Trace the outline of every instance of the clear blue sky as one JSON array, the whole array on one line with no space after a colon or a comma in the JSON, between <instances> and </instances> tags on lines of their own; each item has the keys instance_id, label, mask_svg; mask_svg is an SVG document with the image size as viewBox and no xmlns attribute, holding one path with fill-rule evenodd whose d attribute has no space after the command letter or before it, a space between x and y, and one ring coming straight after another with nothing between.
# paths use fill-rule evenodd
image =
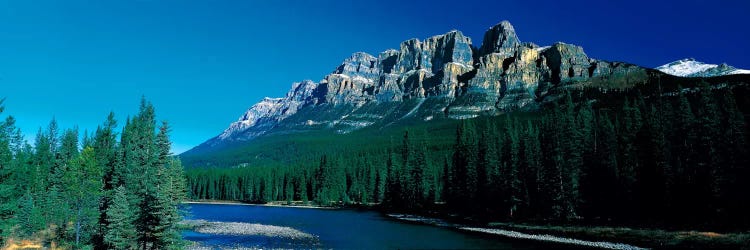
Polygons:
<instances>
[{"instance_id":1,"label":"clear blue sky","mask_svg":"<svg viewBox=\"0 0 750 250\"><path fill-rule=\"evenodd\" d=\"M128 114L135 114L141 95L154 102L159 119L168 120L173 126L174 152L182 152L218 134L250 106L265 96L282 96L294 81L306 79L319 80L353 52L362 51L374 54L389 48L397 48L400 42L413 37L423 38L457 29L472 37L477 47L486 29L504 19L511 21L521 40L546 45L559 41L581 45L592 58L625 61L649 67L688 57L711 63L725 62L740 68L750 68L750 27L750 0L729 1L574 1L348 1L187 1L183 0L45 1L8 0L0 2L0 97L6 97L6 114L15 116L23 132L30 138L54 116L62 127L78 126L91 132L113 110L121 123Z\"/></svg>"}]
</instances>

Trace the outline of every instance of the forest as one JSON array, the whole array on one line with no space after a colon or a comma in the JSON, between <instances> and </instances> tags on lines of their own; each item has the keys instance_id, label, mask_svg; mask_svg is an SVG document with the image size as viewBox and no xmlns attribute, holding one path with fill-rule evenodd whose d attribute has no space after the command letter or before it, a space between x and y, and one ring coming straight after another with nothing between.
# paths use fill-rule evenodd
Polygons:
<instances>
[{"instance_id":1,"label":"forest","mask_svg":"<svg viewBox=\"0 0 750 250\"><path fill-rule=\"evenodd\" d=\"M748 100L744 90L719 84L710 85L705 82L689 88L676 87L670 91L659 89L645 96L636 88L597 99L588 91L567 92L547 107L535 113L510 113L496 117L479 117L454 123L450 140L424 126L403 129L386 144L375 140L365 146L343 149L333 140L325 141L337 150L320 150L317 155L303 157L291 164L241 165L230 168L191 169L187 171L188 194L190 199L231 200L260 203L273 201L308 202L326 206L371 205L390 211L403 211L416 213L437 212L488 221L524 221L652 226L663 228L709 228L715 230L746 229L750 224L750 198L745 191L750 189L750 171L748 167Z\"/></svg>"},{"instance_id":2,"label":"forest","mask_svg":"<svg viewBox=\"0 0 750 250\"><path fill-rule=\"evenodd\" d=\"M186 184L181 162L170 154L169 126L165 121L157 128L154 107L144 99L136 116L127 119L120 133L116 131L118 125L112 112L93 134L85 132L80 136L77 128L61 130L53 118L45 130L40 129L32 146L25 141L12 116L8 116L0 125L0 246L10 247L21 241L30 241L45 247L68 249L181 249L184 244L179 233L178 223L182 215L178 208L186 194ZM0 101L0 113L3 106Z\"/></svg>"}]
</instances>

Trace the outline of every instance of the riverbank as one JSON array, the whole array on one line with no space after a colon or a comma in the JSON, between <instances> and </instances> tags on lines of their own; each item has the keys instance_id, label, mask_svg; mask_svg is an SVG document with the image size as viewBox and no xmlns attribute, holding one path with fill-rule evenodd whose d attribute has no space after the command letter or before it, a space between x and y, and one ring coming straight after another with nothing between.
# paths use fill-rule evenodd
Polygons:
<instances>
[{"instance_id":1,"label":"riverbank","mask_svg":"<svg viewBox=\"0 0 750 250\"><path fill-rule=\"evenodd\" d=\"M338 209L341 207L325 206L320 206L309 203L295 202L289 203L285 201L279 201L266 203L262 204L258 203L246 203L237 201L215 200L199 200L195 201L186 201L182 203L187 204L207 204L230 205L234 205L257 206L280 207L304 208L311 209Z\"/></svg>"},{"instance_id":2,"label":"riverbank","mask_svg":"<svg viewBox=\"0 0 750 250\"><path fill-rule=\"evenodd\" d=\"M610 249L646 249L650 248L657 249L750 249L750 232L728 233L722 233L698 231L669 231L658 229L650 229L619 227L587 226L555 225L548 225L517 223L505 223L495 222L487 223L455 222L445 219L405 214L388 214L388 216L405 221L454 228L459 230L490 234L519 239L534 240L576 245Z\"/></svg>"},{"instance_id":3,"label":"riverbank","mask_svg":"<svg viewBox=\"0 0 750 250\"><path fill-rule=\"evenodd\" d=\"M412 215L402 214L388 214L388 216L399 220L414 222L443 227L447 227L469 232L473 232L496 235L504 237L516 239L540 241L588 247L591 247L607 249L630 250L635 250L648 249L628 244L603 241L593 241L571 238L554 236L547 234L532 234L495 228L470 226L468 225L452 223L441 219Z\"/></svg>"},{"instance_id":4,"label":"riverbank","mask_svg":"<svg viewBox=\"0 0 750 250\"><path fill-rule=\"evenodd\" d=\"M723 233L699 231L669 231L658 229L648 229L621 227L579 226L541 225L513 223L487 223L488 228L506 230L512 230L535 234L551 234L566 237L573 237L578 239L589 240L617 241L651 248L664 249L750 249L750 232L728 233Z\"/></svg>"},{"instance_id":5,"label":"riverbank","mask_svg":"<svg viewBox=\"0 0 750 250\"><path fill-rule=\"evenodd\" d=\"M669 231L657 229L643 229L622 227L579 226L530 224L522 223L504 223L496 222L484 223L458 220L454 220L448 217L440 217L436 214L422 216L407 214L386 214L391 217L403 221L453 228L458 230L476 233L490 234L510 238L550 242L611 249L642 249L646 248L665 249L750 249L750 232L726 233L691 231ZM265 204L254 204L231 201L204 200L184 202L190 204L218 204L299 208L318 209L335 209L348 208L351 206L318 206L310 203L278 201ZM375 209L374 204L363 204L350 207L355 208Z\"/></svg>"}]
</instances>

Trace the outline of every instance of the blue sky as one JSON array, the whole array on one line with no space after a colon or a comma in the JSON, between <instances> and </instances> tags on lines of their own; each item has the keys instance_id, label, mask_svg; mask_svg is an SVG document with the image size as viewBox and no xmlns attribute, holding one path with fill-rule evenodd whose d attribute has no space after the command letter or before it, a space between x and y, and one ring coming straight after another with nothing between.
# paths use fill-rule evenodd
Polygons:
<instances>
[{"instance_id":1,"label":"blue sky","mask_svg":"<svg viewBox=\"0 0 750 250\"><path fill-rule=\"evenodd\" d=\"M45 1L0 1L0 97L6 97L6 115L13 115L29 139L54 116L63 128L77 125L82 130L93 130L102 123L110 111L114 111L122 125L126 115L136 113L141 95L154 102L159 120L168 120L173 128L174 152L182 152L218 134L250 106L265 96L282 96L293 82L305 79L319 80L353 52L362 51L374 54L389 48L397 48L400 42L413 37L424 38L456 29L463 31L479 46L485 30L502 20L508 20L514 25L521 40L546 45L559 41L583 46L588 55L597 59L625 61L649 67L688 57L711 63L725 63L750 70L749 22L750 1L575 1L307 1L187 1L183 0Z\"/></svg>"}]
</instances>

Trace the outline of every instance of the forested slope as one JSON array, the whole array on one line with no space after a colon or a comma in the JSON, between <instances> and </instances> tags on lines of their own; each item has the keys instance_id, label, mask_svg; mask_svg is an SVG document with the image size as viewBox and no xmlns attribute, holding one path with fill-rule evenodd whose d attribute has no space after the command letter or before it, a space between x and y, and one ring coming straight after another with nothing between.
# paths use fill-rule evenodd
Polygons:
<instances>
[{"instance_id":1,"label":"forested slope","mask_svg":"<svg viewBox=\"0 0 750 250\"><path fill-rule=\"evenodd\" d=\"M255 202L304 200L326 205L337 203L377 203L390 210L423 211L445 211L484 219L523 220L586 221L676 227L738 229L750 226L750 217L745 213L750 207L750 198L742 193L749 188L747 121L749 108L747 76L732 76L713 78L684 78L658 76L638 85L616 89L598 87L596 83L556 89L558 95L537 112L514 112L499 116L433 123L414 123L345 135L325 134L284 135L246 147L245 164L226 169L195 169L188 172L189 192L192 199L222 199ZM292 152L284 152L288 145L297 145Z\"/></svg>"}]
</instances>

